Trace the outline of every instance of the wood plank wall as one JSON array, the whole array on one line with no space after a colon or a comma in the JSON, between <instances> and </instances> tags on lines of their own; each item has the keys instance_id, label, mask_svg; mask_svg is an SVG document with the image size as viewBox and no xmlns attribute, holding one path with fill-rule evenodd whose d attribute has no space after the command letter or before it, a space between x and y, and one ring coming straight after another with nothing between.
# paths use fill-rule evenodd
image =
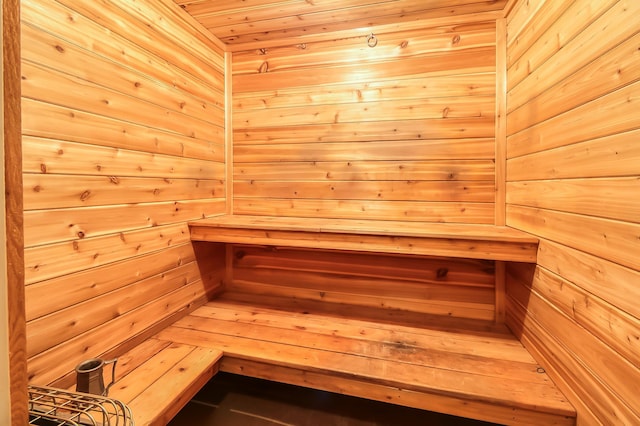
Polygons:
<instances>
[{"instance_id":1,"label":"wood plank wall","mask_svg":"<svg viewBox=\"0 0 640 426\"><path fill-rule=\"evenodd\" d=\"M72 370L79 361L106 353L147 328L202 300L213 288L201 279L185 221L225 213L224 129L224 54L217 43L193 26L179 7L169 0L115 1L36 0L22 3L22 83L27 342L29 380L39 384L51 383Z\"/></svg>"},{"instance_id":2,"label":"wood plank wall","mask_svg":"<svg viewBox=\"0 0 640 426\"><path fill-rule=\"evenodd\" d=\"M516 265L509 268L507 322L519 334L530 351L536 355L578 410L578 424L640 424L640 303L640 144L640 1L578 0L571 1L537 0L518 2L508 17L507 224L539 236L541 240L537 267Z\"/></svg>"},{"instance_id":3,"label":"wood plank wall","mask_svg":"<svg viewBox=\"0 0 640 426\"><path fill-rule=\"evenodd\" d=\"M495 314L494 273L494 261L413 256L400 256L360 253L346 253L317 250L270 248L251 246L234 246L232 253L233 276L228 279L226 296L242 300L263 302L276 299L281 307L294 305L300 301L324 302L351 306L355 317L359 307L380 309L387 312L390 317L399 312L426 314L421 316L421 322L445 318L468 319L492 322Z\"/></svg>"},{"instance_id":4,"label":"wood plank wall","mask_svg":"<svg viewBox=\"0 0 640 426\"><path fill-rule=\"evenodd\" d=\"M366 33L355 31L348 37L342 32L333 40L324 35L320 41L234 52L232 64L233 74L234 214L247 214L334 218L355 218L469 223L493 223L495 192L495 146L496 27L494 17L471 16L423 21L413 26L398 25L376 34L377 46L368 48Z\"/></svg>"}]
</instances>

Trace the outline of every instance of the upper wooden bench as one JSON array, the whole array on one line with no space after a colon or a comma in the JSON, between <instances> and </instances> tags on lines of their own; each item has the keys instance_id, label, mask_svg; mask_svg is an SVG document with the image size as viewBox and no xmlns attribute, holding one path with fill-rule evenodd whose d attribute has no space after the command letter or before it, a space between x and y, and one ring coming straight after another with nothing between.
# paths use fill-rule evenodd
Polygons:
<instances>
[{"instance_id":1,"label":"upper wooden bench","mask_svg":"<svg viewBox=\"0 0 640 426\"><path fill-rule=\"evenodd\" d=\"M203 241L227 243L280 246L400 254L409 254L536 263L538 239L528 234L508 227L486 225L361 220L228 215L189 222L192 241Z\"/></svg>"}]
</instances>

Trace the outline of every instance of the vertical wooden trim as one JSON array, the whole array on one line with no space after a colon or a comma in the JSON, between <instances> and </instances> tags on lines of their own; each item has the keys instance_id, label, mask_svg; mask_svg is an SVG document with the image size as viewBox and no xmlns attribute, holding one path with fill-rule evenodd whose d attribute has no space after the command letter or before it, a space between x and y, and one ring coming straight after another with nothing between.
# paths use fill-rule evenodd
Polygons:
<instances>
[{"instance_id":1,"label":"vertical wooden trim","mask_svg":"<svg viewBox=\"0 0 640 426\"><path fill-rule=\"evenodd\" d=\"M226 214L233 214L233 200L234 196L233 191L233 128L232 119L233 107L232 84L232 52L225 52L225 140L225 168L226 174L225 178L226 184Z\"/></svg>"},{"instance_id":2,"label":"vertical wooden trim","mask_svg":"<svg viewBox=\"0 0 640 426\"><path fill-rule=\"evenodd\" d=\"M233 288L233 282L234 276L233 277L234 254L234 244L225 244L225 265L224 288L225 291Z\"/></svg>"},{"instance_id":3,"label":"vertical wooden trim","mask_svg":"<svg viewBox=\"0 0 640 426\"><path fill-rule=\"evenodd\" d=\"M6 245L0 245L0 348L8 348L9 342L10 329L8 288L7 266ZM5 351L0 349L0 424L11 424L11 409L10 378L9 349ZM0 197L0 208L4 212L0 217L0 241L6 241L5 199ZM5 101L4 96L4 84L0 88L0 96L2 100L0 107L0 119L3 120L3 132L0 139L4 148L4 105ZM0 169L2 178L0 181L0 190L5 193L4 176L5 164L4 160L5 156L4 149L0 153ZM0 41L4 42L3 23L4 12L2 12L0 22ZM0 78L4 81L4 60L0 65ZM0 11L3 6L3 1L0 0ZM2 46L0 52L5 51Z\"/></svg>"},{"instance_id":4,"label":"vertical wooden trim","mask_svg":"<svg viewBox=\"0 0 640 426\"><path fill-rule=\"evenodd\" d=\"M495 261L495 323L505 323L506 319L506 262L502 261Z\"/></svg>"},{"instance_id":5,"label":"vertical wooden trim","mask_svg":"<svg viewBox=\"0 0 640 426\"><path fill-rule=\"evenodd\" d=\"M506 153L507 125L506 127L507 97L507 30L506 19L503 18L496 21L496 112L495 135L495 187L496 191L495 202L495 224L501 226L505 225L506 219Z\"/></svg>"},{"instance_id":6,"label":"vertical wooden trim","mask_svg":"<svg viewBox=\"0 0 640 426\"><path fill-rule=\"evenodd\" d=\"M495 215L494 220L496 225L504 226L506 222L506 154L507 128L506 124L507 116L507 29L506 18L496 20L496 114L495 137ZM506 317L506 263L501 261L495 261L495 322L504 324Z\"/></svg>"},{"instance_id":7,"label":"vertical wooden trim","mask_svg":"<svg viewBox=\"0 0 640 426\"><path fill-rule=\"evenodd\" d=\"M22 187L21 111L20 40L20 0L2 0L2 96L4 191L4 199L6 251L6 266L8 329L9 392L11 404L11 424L15 426L28 424L27 396L26 333L24 279L23 196Z\"/></svg>"}]
</instances>

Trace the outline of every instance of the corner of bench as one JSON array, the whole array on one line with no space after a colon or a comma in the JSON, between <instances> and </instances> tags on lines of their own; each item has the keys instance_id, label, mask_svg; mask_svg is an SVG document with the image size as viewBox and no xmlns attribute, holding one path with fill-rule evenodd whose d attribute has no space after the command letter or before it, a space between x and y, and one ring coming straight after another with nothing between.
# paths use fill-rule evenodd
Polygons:
<instances>
[{"instance_id":1,"label":"corner of bench","mask_svg":"<svg viewBox=\"0 0 640 426\"><path fill-rule=\"evenodd\" d=\"M209 380L218 372L219 362L223 354L220 350L149 338L118 358L117 382L110 389L109 396L127 404L131 410L136 425L166 425Z\"/></svg>"}]
</instances>

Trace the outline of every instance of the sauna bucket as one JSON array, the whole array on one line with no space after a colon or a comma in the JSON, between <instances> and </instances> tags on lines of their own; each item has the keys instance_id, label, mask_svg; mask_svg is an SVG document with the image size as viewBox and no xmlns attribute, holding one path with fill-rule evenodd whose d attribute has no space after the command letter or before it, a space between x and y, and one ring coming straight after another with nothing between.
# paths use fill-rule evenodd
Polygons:
<instances>
[{"instance_id":1,"label":"sauna bucket","mask_svg":"<svg viewBox=\"0 0 640 426\"><path fill-rule=\"evenodd\" d=\"M107 396L109 388L115 383L115 372L117 359L108 360L104 360L96 358L83 361L75 367L75 369L77 376L76 391L79 392L94 394L103 396ZM111 382L105 387L103 376L103 369L106 364L113 364L112 369L112 377Z\"/></svg>"}]
</instances>

